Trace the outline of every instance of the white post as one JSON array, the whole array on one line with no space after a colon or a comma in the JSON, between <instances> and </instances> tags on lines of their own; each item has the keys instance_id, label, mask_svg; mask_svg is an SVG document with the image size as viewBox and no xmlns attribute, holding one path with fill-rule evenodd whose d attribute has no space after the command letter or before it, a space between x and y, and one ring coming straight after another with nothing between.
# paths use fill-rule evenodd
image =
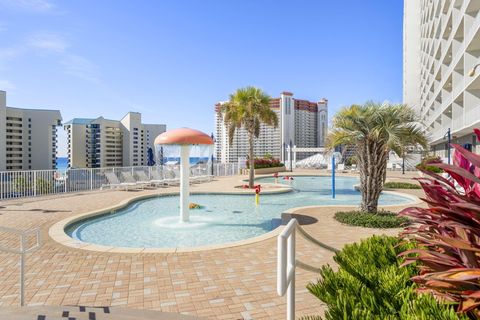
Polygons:
<instances>
[{"instance_id":1,"label":"white post","mask_svg":"<svg viewBox=\"0 0 480 320\"><path fill-rule=\"evenodd\" d=\"M90 168L90 190L93 190L93 170L94 169Z\"/></svg>"},{"instance_id":2,"label":"white post","mask_svg":"<svg viewBox=\"0 0 480 320\"><path fill-rule=\"evenodd\" d=\"M293 165L292 163L293 168L296 168L296 146L294 146L293 149Z\"/></svg>"},{"instance_id":3,"label":"white post","mask_svg":"<svg viewBox=\"0 0 480 320\"><path fill-rule=\"evenodd\" d=\"M37 171L34 171L33 174L33 193L35 197L36 195L36 188L37 190L36 185L37 175Z\"/></svg>"},{"instance_id":4,"label":"white post","mask_svg":"<svg viewBox=\"0 0 480 320\"><path fill-rule=\"evenodd\" d=\"M293 229L292 233L288 240L288 259L289 269L293 270L292 276L287 291L287 319L295 320L295 277L295 266L296 262L295 255L296 255L295 250L295 246L296 240L295 235L296 231L297 230Z\"/></svg>"},{"instance_id":5,"label":"white post","mask_svg":"<svg viewBox=\"0 0 480 320\"><path fill-rule=\"evenodd\" d=\"M182 222L189 222L189 183L190 163L189 165L190 145L182 145L181 148L180 174L180 213Z\"/></svg>"},{"instance_id":6,"label":"white post","mask_svg":"<svg viewBox=\"0 0 480 320\"><path fill-rule=\"evenodd\" d=\"M286 166L288 169L292 169L290 167L290 161L291 157L290 152L291 154L290 150L290 146L287 146L287 161Z\"/></svg>"},{"instance_id":7,"label":"white post","mask_svg":"<svg viewBox=\"0 0 480 320\"><path fill-rule=\"evenodd\" d=\"M295 320L295 269L296 265L295 254L295 230L298 223L296 219L292 219L280 234L277 241L277 292L280 297L287 293L287 320Z\"/></svg>"}]
</instances>

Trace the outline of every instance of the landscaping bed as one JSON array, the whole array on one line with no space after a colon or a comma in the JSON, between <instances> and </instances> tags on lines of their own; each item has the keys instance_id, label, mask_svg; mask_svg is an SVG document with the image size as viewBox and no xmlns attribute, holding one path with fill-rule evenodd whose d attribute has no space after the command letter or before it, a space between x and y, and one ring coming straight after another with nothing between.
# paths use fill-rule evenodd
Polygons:
<instances>
[{"instance_id":1,"label":"landscaping bed","mask_svg":"<svg viewBox=\"0 0 480 320\"><path fill-rule=\"evenodd\" d=\"M409 218L399 216L395 213L388 211L382 210L375 213L364 212L356 210L352 211L341 211L335 213L334 218L338 221L345 224L353 226L357 226L371 228L398 228L403 227L409 224Z\"/></svg>"},{"instance_id":2,"label":"landscaping bed","mask_svg":"<svg viewBox=\"0 0 480 320\"><path fill-rule=\"evenodd\" d=\"M384 184L384 188L391 189L421 189L421 186L417 184L410 183L404 182L387 182Z\"/></svg>"}]
</instances>

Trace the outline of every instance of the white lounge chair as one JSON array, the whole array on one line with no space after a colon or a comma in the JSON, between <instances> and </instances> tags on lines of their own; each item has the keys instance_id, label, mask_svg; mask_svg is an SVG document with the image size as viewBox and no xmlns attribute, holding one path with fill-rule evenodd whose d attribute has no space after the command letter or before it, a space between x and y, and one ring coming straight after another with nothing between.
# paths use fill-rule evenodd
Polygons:
<instances>
[{"instance_id":1,"label":"white lounge chair","mask_svg":"<svg viewBox=\"0 0 480 320\"><path fill-rule=\"evenodd\" d=\"M179 185L180 182L178 178L176 178L174 171L168 169L164 169L165 171L165 178L162 177L162 176L158 171L154 170L151 173L153 179L158 180L163 180L165 184L170 186Z\"/></svg>"},{"instance_id":2,"label":"white lounge chair","mask_svg":"<svg viewBox=\"0 0 480 320\"><path fill-rule=\"evenodd\" d=\"M150 181L137 181L130 172L122 172L121 174L124 181L128 183L132 183L138 185L142 187L142 190L146 185L150 185Z\"/></svg>"},{"instance_id":3,"label":"white lounge chair","mask_svg":"<svg viewBox=\"0 0 480 320\"><path fill-rule=\"evenodd\" d=\"M108 182L107 186L108 186L111 188L124 188L127 192L130 188L131 187L136 187L137 185L136 183L122 182L120 182L117 176L112 172L107 172L106 171L105 176ZM102 187L103 189L103 184Z\"/></svg>"},{"instance_id":4,"label":"white lounge chair","mask_svg":"<svg viewBox=\"0 0 480 320\"><path fill-rule=\"evenodd\" d=\"M165 184L164 180L162 179L158 179L158 180L153 178L149 179L145 172L143 170L141 171L137 171L136 174L140 181L149 181L150 183L151 184L157 186L164 186Z\"/></svg>"},{"instance_id":5,"label":"white lounge chair","mask_svg":"<svg viewBox=\"0 0 480 320\"><path fill-rule=\"evenodd\" d=\"M211 181L213 179L213 175L208 174L208 168L204 166L198 166L192 170L192 175L191 179L192 183L199 183Z\"/></svg>"},{"instance_id":6,"label":"white lounge chair","mask_svg":"<svg viewBox=\"0 0 480 320\"><path fill-rule=\"evenodd\" d=\"M164 186L172 186L177 185L181 182L179 180L173 179L165 179L161 173L156 170L152 170L150 173L151 178L152 177L151 181L162 182L160 183Z\"/></svg>"},{"instance_id":7,"label":"white lounge chair","mask_svg":"<svg viewBox=\"0 0 480 320\"><path fill-rule=\"evenodd\" d=\"M191 177L191 182L194 183L200 183L212 181L213 177L212 175L197 175L199 176L195 176Z\"/></svg>"}]
</instances>

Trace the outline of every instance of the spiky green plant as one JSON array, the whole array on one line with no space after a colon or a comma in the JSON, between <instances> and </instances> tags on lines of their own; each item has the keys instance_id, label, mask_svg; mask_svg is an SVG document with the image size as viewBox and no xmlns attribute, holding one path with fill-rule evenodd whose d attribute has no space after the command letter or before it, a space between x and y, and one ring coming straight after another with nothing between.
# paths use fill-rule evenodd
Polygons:
<instances>
[{"instance_id":1,"label":"spiky green plant","mask_svg":"<svg viewBox=\"0 0 480 320\"><path fill-rule=\"evenodd\" d=\"M459 318L450 306L439 304L430 293L421 295L416 292L416 287L410 279L417 273L414 266L399 267L403 260L396 257L401 251L414 247L412 243L401 243L397 237L374 236L357 243L348 245L335 255L334 259L339 266L338 271L327 265L321 268L319 281L310 284L306 287L310 292L326 304L324 319L328 320L349 319L355 320L372 319L398 319L402 320L425 319L453 320ZM310 316L302 319L321 320L321 316Z\"/></svg>"}]
</instances>

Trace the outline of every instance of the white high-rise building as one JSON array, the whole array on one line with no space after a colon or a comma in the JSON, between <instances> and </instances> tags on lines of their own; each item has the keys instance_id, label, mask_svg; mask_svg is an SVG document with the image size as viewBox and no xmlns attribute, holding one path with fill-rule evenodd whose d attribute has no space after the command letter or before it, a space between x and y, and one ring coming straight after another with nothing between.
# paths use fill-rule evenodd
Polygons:
<instances>
[{"instance_id":1,"label":"white high-rise building","mask_svg":"<svg viewBox=\"0 0 480 320\"><path fill-rule=\"evenodd\" d=\"M404 77L403 90L405 103L415 108L421 119L430 138L432 151L442 157L447 157L447 131L451 132L452 142L461 144L478 152L478 142L472 132L473 128L480 127L480 81L479 72L472 76L469 75L471 69L480 62L480 0L404 0Z\"/></svg>"},{"instance_id":2,"label":"white high-rise building","mask_svg":"<svg viewBox=\"0 0 480 320\"><path fill-rule=\"evenodd\" d=\"M7 107L6 100L6 91L0 91L0 171L7 170L43 170L56 168L57 144L57 127L61 125L62 118L60 112L56 110L26 109Z\"/></svg>"},{"instance_id":3,"label":"white high-rise building","mask_svg":"<svg viewBox=\"0 0 480 320\"><path fill-rule=\"evenodd\" d=\"M148 148L154 149L154 139L160 134L166 131L166 125L162 124L142 124L141 119L141 114L136 112L128 112L120 121L105 119L101 117L94 119L76 118L66 123L64 127L67 132L68 138L67 152L68 158L68 164L70 168L90 168L107 167L138 166L147 165L148 157Z\"/></svg>"},{"instance_id":4,"label":"white high-rise building","mask_svg":"<svg viewBox=\"0 0 480 320\"><path fill-rule=\"evenodd\" d=\"M282 92L279 98L272 98L270 101L270 108L276 112L279 120L278 127L276 128L269 126L261 125L260 136L255 140L254 151L257 156L263 156L268 154L284 162L286 158L286 147L289 145L305 148L311 148L324 147L328 124L328 99L322 99L318 102L312 102L305 100L294 98L292 93L288 92ZM215 148L215 153L217 160L223 163L236 162L241 157L246 158L249 152L248 136L245 129L241 128L236 130L232 144L229 143L228 134L228 129L225 125L223 117L219 112L224 101L215 105L215 135L216 139ZM302 159L305 155L299 154L298 159Z\"/></svg>"}]
</instances>

